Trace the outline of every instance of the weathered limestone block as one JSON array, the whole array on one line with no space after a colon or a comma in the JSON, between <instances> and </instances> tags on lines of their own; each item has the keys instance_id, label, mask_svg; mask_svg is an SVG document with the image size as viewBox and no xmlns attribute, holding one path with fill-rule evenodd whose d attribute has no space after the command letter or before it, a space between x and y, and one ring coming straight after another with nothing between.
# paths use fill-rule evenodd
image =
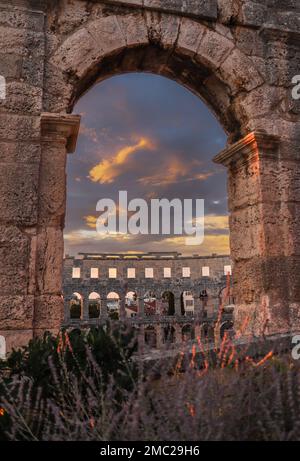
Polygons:
<instances>
[{"instance_id":1,"label":"weathered limestone block","mask_svg":"<svg viewBox=\"0 0 300 461\"><path fill-rule=\"evenodd\" d=\"M239 95L235 100L234 106L237 114L238 114L241 121L245 120L246 121L250 119L254 115L256 119L264 116L268 117L270 113L276 113L281 115L283 107L282 106L283 101L290 95L290 91L280 88L270 86L265 84L254 89L249 93Z\"/></svg>"},{"instance_id":2,"label":"weathered limestone block","mask_svg":"<svg viewBox=\"0 0 300 461\"><path fill-rule=\"evenodd\" d=\"M60 13L58 17L57 25L61 33L65 35L70 33L76 27L80 27L88 20L90 16L90 12L88 8L88 2L81 0L72 0L72 2L65 0L60 0ZM55 22L56 17L54 17L54 22Z\"/></svg>"},{"instance_id":3,"label":"weathered limestone block","mask_svg":"<svg viewBox=\"0 0 300 461\"><path fill-rule=\"evenodd\" d=\"M0 139L7 140L17 141L22 140L26 141L31 140L36 140L40 138L40 117L22 115L8 114L4 114L0 113Z\"/></svg>"},{"instance_id":4,"label":"weathered limestone block","mask_svg":"<svg viewBox=\"0 0 300 461\"><path fill-rule=\"evenodd\" d=\"M27 10L23 8L14 7L12 4L9 9L7 4L0 4L0 25L16 29L28 29L29 31L42 32L44 25L44 14L40 11L34 11L33 9Z\"/></svg>"},{"instance_id":5,"label":"weathered limestone block","mask_svg":"<svg viewBox=\"0 0 300 461\"><path fill-rule=\"evenodd\" d=\"M62 296L51 294L53 295L43 295L35 297L34 323L34 335L38 334L39 330L41 331L51 331L57 334L63 321L64 304Z\"/></svg>"},{"instance_id":6,"label":"weathered limestone block","mask_svg":"<svg viewBox=\"0 0 300 461\"><path fill-rule=\"evenodd\" d=\"M62 268L61 261L63 257L64 247L63 237L61 228L49 227L47 228L39 228L37 236L37 264L36 268L37 278L37 287L40 294L49 294L62 295Z\"/></svg>"},{"instance_id":7,"label":"weathered limestone block","mask_svg":"<svg viewBox=\"0 0 300 461\"><path fill-rule=\"evenodd\" d=\"M175 42L177 41L181 20L179 17L173 16L163 15L156 13L150 12L146 12L146 20L148 29L148 33L150 40L150 42L159 43L161 46L166 48L174 46Z\"/></svg>"},{"instance_id":8,"label":"weathered limestone block","mask_svg":"<svg viewBox=\"0 0 300 461\"><path fill-rule=\"evenodd\" d=\"M32 164L39 163L40 159L40 150L41 152L40 144L36 142L32 143L24 141L16 142L10 142L0 141L0 163L4 164L9 163L18 163L18 167L21 171L23 167L23 163L27 165Z\"/></svg>"},{"instance_id":9,"label":"weathered limestone block","mask_svg":"<svg viewBox=\"0 0 300 461\"><path fill-rule=\"evenodd\" d=\"M244 53L247 55L263 57L265 53L265 49L267 44L262 35L263 34L257 34L257 30L251 28L247 28L239 26L234 29L234 38L236 42L236 46Z\"/></svg>"},{"instance_id":10,"label":"weathered limestone block","mask_svg":"<svg viewBox=\"0 0 300 461\"><path fill-rule=\"evenodd\" d=\"M250 91L260 85L264 83L263 77L259 74L258 70L254 67L253 62L250 58L241 53L238 49L233 50L222 64L220 68L220 73L224 80L229 83L232 89L236 92L243 90Z\"/></svg>"},{"instance_id":11,"label":"weathered limestone block","mask_svg":"<svg viewBox=\"0 0 300 461\"><path fill-rule=\"evenodd\" d=\"M125 38L126 44L129 47L134 47L138 45L143 45L149 43L148 30L145 18L139 14L140 15L133 15L119 16L117 19L122 32Z\"/></svg>"},{"instance_id":12,"label":"weathered limestone block","mask_svg":"<svg viewBox=\"0 0 300 461\"><path fill-rule=\"evenodd\" d=\"M62 228L64 224L64 219L66 207L65 198L66 200L66 179L65 175L66 161L66 146L62 143L54 144L47 141L43 143L42 150L42 158L40 170L39 204L39 225L55 225Z\"/></svg>"},{"instance_id":13,"label":"weathered limestone block","mask_svg":"<svg viewBox=\"0 0 300 461\"><path fill-rule=\"evenodd\" d=\"M205 35L200 41L200 45L197 51L196 59L201 62L205 62L210 67L216 69L226 60L227 56L230 60L230 57L234 55L233 49L235 44L230 40L219 34L211 30L207 29ZM227 66L223 64L222 69L224 65L224 71L226 71ZM240 57L238 55L237 59ZM240 71L240 69L237 70Z\"/></svg>"},{"instance_id":14,"label":"weathered limestone block","mask_svg":"<svg viewBox=\"0 0 300 461\"><path fill-rule=\"evenodd\" d=\"M0 184L0 200L1 218L11 223L28 226L36 225L37 223L38 186L39 176L39 167L38 163L34 163L27 165L23 163L0 163L2 178Z\"/></svg>"},{"instance_id":15,"label":"weathered limestone block","mask_svg":"<svg viewBox=\"0 0 300 461\"><path fill-rule=\"evenodd\" d=\"M178 51L191 56L192 58L196 54L199 48L201 41L206 29L203 25L197 22L193 21L189 19L183 18L181 22L180 28L180 32L178 38L176 47Z\"/></svg>"},{"instance_id":16,"label":"weathered limestone block","mask_svg":"<svg viewBox=\"0 0 300 461\"><path fill-rule=\"evenodd\" d=\"M178 0L104 0L104 3L106 3L114 5L118 5L122 4L126 6L139 7L143 7L149 9L159 10L159 11L175 13L189 15L201 18L210 19L212 20L217 18L217 0L184 0L186 1Z\"/></svg>"},{"instance_id":17,"label":"weathered limestone block","mask_svg":"<svg viewBox=\"0 0 300 461\"><path fill-rule=\"evenodd\" d=\"M111 53L117 49L121 49L125 47L126 43L116 16L108 16L95 21L93 21L87 24L86 28L88 32L92 37L96 43L94 47L93 58L97 60L102 56Z\"/></svg>"},{"instance_id":18,"label":"weathered limestone block","mask_svg":"<svg viewBox=\"0 0 300 461\"><path fill-rule=\"evenodd\" d=\"M33 317L34 307L34 296L10 296L1 296L0 323L0 328L3 330L28 330L32 328Z\"/></svg>"},{"instance_id":19,"label":"weathered limestone block","mask_svg":"<svg viewBox=\"0 0 300 461\"><path fill-rule=\"evenodd\" d=\"M7 79L16 79L20 78L21 75L22 59L21 57L17 55L11 54L0 53L0 74L6 78Z\"/></svg>"},{"instance_id":20,"label":"weathered limestone block","mask_svg":"<svg viewBox=\"0 0 300 461\"><path fill-rule=\"evenodd\" d=\"M8 113L10 112L23 114L25 113L35 115L39 115L42 109L42 89L26 84L22 82L7 82L6 87L6 99L0 102L0 111Z\"/></svg>"},{"instance_id":21,"label":"weathered limestone block","mask_svg":"<svg viewBox=\"0 0 300 461\"><path fill-rule=\"evenodd\" d=\"M28 58L33 55L42 59L44 54L44 35L42 32L38 32L30 30L21 29L17 29L0 26L0 41L2 49L8 54L14 54Z\"/></svg>"},{"instance_id":22,"label":"weathered limestone block","mask_svg":"<svg viewBox=\"0 0 300 461\"><path fill-rule=\"evenodd\" d=\"M1 295L20 294L25 295L27 291L28 279L29 258L30 254L30 237L20 231L17 227L5 225L0 225L0 259L1 263L0 268L0 289Z\"/></svg>"}]
</instances>

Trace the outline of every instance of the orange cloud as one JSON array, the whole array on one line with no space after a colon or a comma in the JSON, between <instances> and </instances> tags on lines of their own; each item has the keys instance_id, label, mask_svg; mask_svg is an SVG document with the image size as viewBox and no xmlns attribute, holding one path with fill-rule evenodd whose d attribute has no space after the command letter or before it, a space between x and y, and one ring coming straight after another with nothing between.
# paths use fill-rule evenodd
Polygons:
<instances>
[{"instance_id":1,"label":"orange cloud","mask_svg":"<svg viewBox=\"0 0 300 461\"><path fill-rule=\"evenodd\" d=\"M97 228L96 227L97 218L95 216L89 215L87 216L84 217L84 218L87 225L89 227L93 229Z\"/></svg>"},{"instance_id":2,"label":"orange cloud","mask_svg":"<svg viewBox=\"0 0 300 461\"><path fill-rule=\"evenodd\" d=\"M158 251L177 251L183 254L193 254L197 253L204 256L215 254L230 254L229 235L205 235L204 242L198 247L187 246L185 242L185 237L170 237L157 242L152 242L152 246Z\"/></svg>"},{"instance_id":3,"label":"orange cloud","mask_svg":"<svg viewBox=\"0 0 300 461\"><path fill-rule=\"evenodd\" d=\"M94 182L98 182L102 184L109 184L114 182L124 171L128 170L128 164L130 160L131 156L140 150L144 149L151 150L153 149L153 143L149 139L142 137L136 144L122 148L112 158L108 159L104 159L90 170L90 179Z\"/></svg>"},{"instance_id":4,"label":"orange cloud","mask_svg":"<svg viewBox=\"0 0 300 461\"><path fill-rule=\"evenodd\" d=\"M187 163L183 162L178 158L174 157L169 161L165 162L163 169L160 165L160 170L151 175L141 178L137 181L146 185L159 186L164 186L176 183L182 182L186 182L194 180L205 180L214 174L213 172L199 173L194 173L193 171L197 165L193 162Z\"/></svg>"}]
</instances>

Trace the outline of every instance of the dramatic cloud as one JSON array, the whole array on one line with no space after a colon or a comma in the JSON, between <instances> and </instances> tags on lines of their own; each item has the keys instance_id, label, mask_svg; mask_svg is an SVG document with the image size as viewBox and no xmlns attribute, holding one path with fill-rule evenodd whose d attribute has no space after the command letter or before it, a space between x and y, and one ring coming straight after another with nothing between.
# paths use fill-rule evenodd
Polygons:
<instances>
[{"instance_id":1,"label":"dramatic cloud","mask_svg":"<svg viewBox=\"0 0 300 461\"><path fill-rule=\"evenodd\" d=\"M101 183L102 184L109 184L115 182L116 179L125 172L129 170L133 167L132 162L132 158L133 154L140 152L142 150L149 150L153 149L153 145L149 139L145 138L141 138L136 144L129 146L124 147L117 152L112 158L104 159L90 170L90 177L92 181Z\"/></svg>"}]
</instances>

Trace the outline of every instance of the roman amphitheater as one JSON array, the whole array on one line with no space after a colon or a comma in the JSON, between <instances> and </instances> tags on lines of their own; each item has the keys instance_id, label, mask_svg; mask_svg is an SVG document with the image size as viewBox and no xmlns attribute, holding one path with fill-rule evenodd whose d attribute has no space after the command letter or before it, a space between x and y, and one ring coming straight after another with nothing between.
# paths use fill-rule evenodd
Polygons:
<instances>
[{"instance_id":1,"label":"roman amphitheater","mask_svg":"<svg viewBox=\"0 0 300 461\"><path fill-rule=\"evenodd\" d=\"M63 286L65 309L63 326L67 329L88 328L104 324L108 318L127 321L139 329L145 346L160 349L163 344L177 344L194 340L199 336L213 340L215 328L219 328L219 336L222 337L226 331L232 330L232 313L234 309L234 301L231 291L231 259L227 256L219 256L203 257L196 255L192 257L185 257L177 253L147 253L145 254L81 254L77 258L66 256L64 264ZM224 311L219 319L220 308Z\"/></svg>"}]
</instances>

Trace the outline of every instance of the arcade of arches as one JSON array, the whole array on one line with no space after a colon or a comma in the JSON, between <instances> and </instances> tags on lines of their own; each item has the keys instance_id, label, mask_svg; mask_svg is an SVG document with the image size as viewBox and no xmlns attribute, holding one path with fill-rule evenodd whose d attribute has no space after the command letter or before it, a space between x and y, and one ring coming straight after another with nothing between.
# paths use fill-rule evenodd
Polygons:
<instances>
[{"instance_id":1,"label":"arcade of arches","mask_svg":"<svg viewBox=\"0 0 300 461\"><path fill-rule=\"evenodd\" d=\"M294 1L264 0L215 0L196 2L189 0L121 0L56 0L14 0L0 5L1 72L7 80L7 98L0 103L1 208L0 333L6 340L8 349L27 342L31 337L49 329L55 333L61 324L63 313L62 285L63 239L66 188L65 177L66 154L74 151L80 122L80 116L70 114L75 103L93 84L111 76L126 72L151 72L169 77L184 85L204 100L213 111L228 134L228 148L214 159L228 169L231 251L234 269L235 320L237 327L247 321L247 333L260 334L267 323L267 334L284 332L299 328L300 306L299 171L300 103L291 97L291 81L300 68L299 26L300 9Z\"/></svg>"}]
</instances>

